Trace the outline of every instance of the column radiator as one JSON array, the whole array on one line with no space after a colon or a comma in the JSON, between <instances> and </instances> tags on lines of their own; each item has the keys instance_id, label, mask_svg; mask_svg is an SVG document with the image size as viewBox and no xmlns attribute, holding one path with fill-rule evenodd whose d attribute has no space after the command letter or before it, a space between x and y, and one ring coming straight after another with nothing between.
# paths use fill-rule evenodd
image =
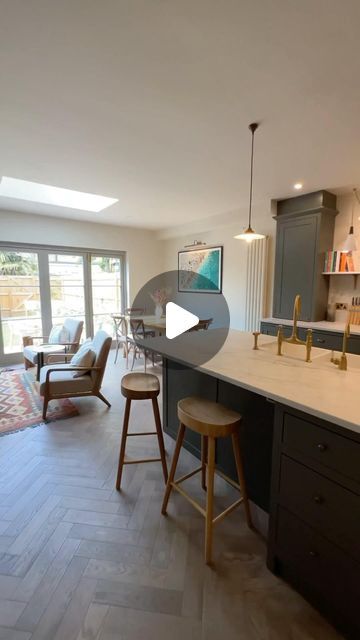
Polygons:
<instances>
[{"instance_id":1,"label":"column radiator","mask_svg":"<svg viewBox=\"0 0 360 640\"><path fill-rule=\"evenodd\" d=\"M246 297L245 322L245 331L257 331L260 327L260 321L264 313L267 264L268 238L255 240L248 244L247 251Z\"/></svg>"}]
</instances>

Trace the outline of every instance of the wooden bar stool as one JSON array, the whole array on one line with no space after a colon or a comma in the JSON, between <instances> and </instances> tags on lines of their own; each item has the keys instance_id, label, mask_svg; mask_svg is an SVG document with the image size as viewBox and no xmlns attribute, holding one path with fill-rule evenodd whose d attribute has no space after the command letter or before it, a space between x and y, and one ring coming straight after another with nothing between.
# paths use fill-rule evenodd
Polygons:
<instances>
[{"instance_id":1,"label":"wooden bar stool","mask_svg":"<svg viewBox=\"0 0 360 640\"><path fill-rule=\"evenodd\" d=\"M172 464L166 487L161 513L165 516L171 491L175 489L185 498L204 516L206 521L205 534L205 559L207 564L211 564L212 550L212 535L213 525L220 521L242 503L244 504L246 518L248 526L252 527L250 509L247 495L239 441L238 430L242 417L237 413L217 403L197 397L188 397L178 402L178 416L180 423ZM201 466L176 480L174 479L178 460L186 428L190 429L200 434L202 438L202 447ZM216 439L231 436L239 484L235 482L215 468L215 447ZM215 471L228 482L242 493L242 497L236 501L214 518L213 512L214 479ZM201 471L202 475L202 487L207 489L206 510L184 490L180 485L183 481ZM205 482L205 475L207 469L207 488Z\"/></svg>"},{"instance_id":2,"label":"wooden bar stool","mask_svg":"<svg viewBox=\"0 0 360 640\"><path fill-rule=\"evenodd\" d=\"M126 399L123 426L120 449L117 478L116 483L116 490L120 490L123 466L127 464L135 464L148 462L161 461L165 483L168 476L163 436L157 398L160 391L160 386L158 378L155 375L146 373L130 373L123 376L121 383L121 393ZM132 433L128 433L129 420L131 404L132 400L145 400L151 398L155 422L156 431L150 432ZM126 438L132 436L147 436L149 435L157 435L159 447L160 457L156 458L135 459L125 460Z\"/></svg>"}]
</instances>

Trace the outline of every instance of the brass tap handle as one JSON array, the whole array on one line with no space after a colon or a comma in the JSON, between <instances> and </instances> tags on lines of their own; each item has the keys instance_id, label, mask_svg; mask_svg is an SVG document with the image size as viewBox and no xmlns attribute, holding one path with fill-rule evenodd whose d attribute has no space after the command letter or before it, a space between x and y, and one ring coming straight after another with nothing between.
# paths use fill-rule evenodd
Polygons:
<instances>
[{"instance_id":1,"label":"brass tap handle","mask_svg":"<svg viewBox=\"0 0 360 640\"><path fill-rule=\"evenodd\" d=\"M346 371L347 369L347 357L346 353L347 349L347 341L350 336L350 322L347 322L344 332L343 336L342 351L340 358L334 358L334 352L332 352L331 362L337 366L338 366L339 370Z\"/></svg>"},{"instance_id":2,"label":"brass tap handle","mask_svg":"<svg viewBox=\"0 0 360 640\"><path fill-rule=\"evenodd\" d=\"M306 362L311 362L311 350L313 342L312 331L312 329L308 329L306 333Z\"/></svg>"},{"instance_id":3,"label":"brass tap handle","mask_svg":"<svg viewBox=\"0 0 360 640\"><path fill-rule=\"evenodd\" d=\"M282 345L283 339L284 341L283 333L283 329L282 325L279 325L277 335L277 347L278 345L277 355L280 356L282 355L281 351Z\"/></svg>"},{"instance_id":4,"label":"brass tap handle","mask_svg":"<svg viewBox=\"0 0 360 640\"><path fill-rule=\"evenodd\" d=\"M346 354L343 353L340 358L339 365L339 370L346 371L347 369L347 358Z\"/></svg>"},{"instance_id":5,"label":"brass tap handle","mask_svg":"<svg viewBox=\"0 0 360 640\"><path fill-rule=\"evenodd\" d=\"M298 340L297 331L297 325L299 318L300 320L301 308L301 298L300 294L297 294L295 298L293 312L293 325L292 336L291 336L293 340Z\"/></svg>"},{"instance_id":6,"label":"brass tap handle","mask_svg":"<svg viewBox=\"0 0 360 640\"><path fill-rule=\"evenodd\" d=\"M253 350L259 350L258 343L258 338L260 334L260 332L258 331L254 331L253 333L254 339L254 343Z\"/></svg>"},{"instance_id":7,"label":"brass tap handle","mask_svg":"<svg viewBox=\"0 0 360 640\"><path fill-rule=\"evenodd\" d=\"M347 341L350 336L350 322L348 321L345 328L343 338L342 353L340 359L339 365L339 369L345 371L347 370L347 358L346 354L347 348Z\"/></svg>"}]
</instances>

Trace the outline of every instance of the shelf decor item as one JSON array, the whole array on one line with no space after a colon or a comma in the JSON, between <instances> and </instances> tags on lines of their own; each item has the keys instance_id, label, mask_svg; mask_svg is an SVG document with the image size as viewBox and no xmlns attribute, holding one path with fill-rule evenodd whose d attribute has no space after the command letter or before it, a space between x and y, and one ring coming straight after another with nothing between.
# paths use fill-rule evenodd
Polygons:
<instances>
[{"instance_id":1,"label":"shelf decor item","mask_svg":"<svg viewBox=\"0 0 360 640\"><path fill-rule=\"evenodd\" d=\"M216 246L199 249L182 250L178 252L178 292L213 293L222 293L222 260L223 246Z\"/></svg>"},{"instance_id":2,"label":"shelf decor item","mask_svg":"<svg viewBox=\"0 0 360 640\"><path fill-rule=\"evenodd\" d=\"M335 251L328 251L325 253L324 268L323 275L335 274L351 274L355 275L359 273L360 269L360 251Z\"/></svg>"},{"instance_id":3,"label":"shelf decor item","mask_svg":"<svg viewBox=\"0 0 360 640\"><path fill-rule=\"evenodd\" d=\"M252 123L248 126L251 132L251 150L250 173L250 182L249 205L249 209L248 228L238 235L234 236L235 239L239 239L244 240L249 243L257 239L262 239L266 236L256 233L251 226L252 208L253 181L254 150L254 135L259 126L258 123Z\"/></svg>"}]
</instances>

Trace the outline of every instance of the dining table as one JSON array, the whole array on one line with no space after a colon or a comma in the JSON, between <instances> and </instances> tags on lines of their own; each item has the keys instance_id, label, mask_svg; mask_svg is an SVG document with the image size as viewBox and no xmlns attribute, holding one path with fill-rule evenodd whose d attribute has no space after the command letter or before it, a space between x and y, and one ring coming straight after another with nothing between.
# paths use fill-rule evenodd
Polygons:
<instances>
[{"instance_id":1,"label":"dining table","mask_svg":"<svg viewBox=\"0 0 360 640\"><path fill-rule=\"evenodd\" d=\"M155 331L158 335L162 335L166 333L166 319L165 315L160 318L154 314L150 315L117 313L112 315L113 321L118 321L125 320L126 324L128 328L128 333L130 330L130 320L143 321L145 328L147 328Z\"/></svg>"}]
</instances>

